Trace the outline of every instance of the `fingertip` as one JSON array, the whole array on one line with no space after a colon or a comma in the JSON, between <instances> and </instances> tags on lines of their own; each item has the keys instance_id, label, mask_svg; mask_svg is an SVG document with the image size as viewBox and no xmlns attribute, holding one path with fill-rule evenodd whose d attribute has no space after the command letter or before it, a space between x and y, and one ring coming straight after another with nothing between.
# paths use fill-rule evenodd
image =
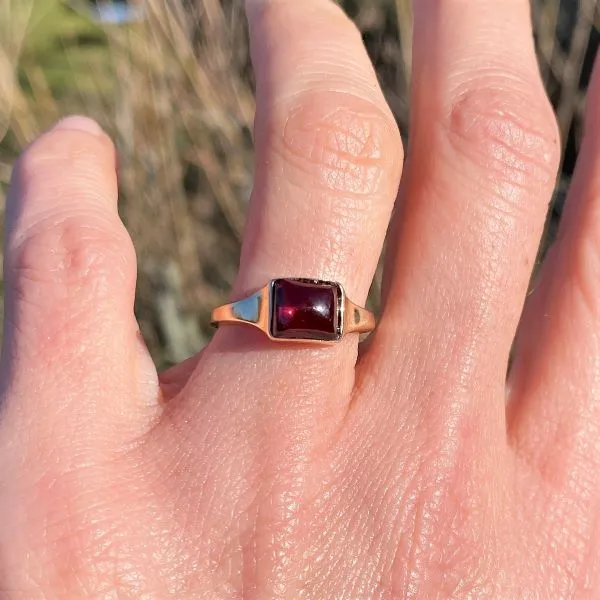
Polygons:
<instances>
[{"instance_id":1,"label":"fingertip","mask_svg":"<svg viewBox=\"0 0 600 600\"><path fill-rule=\"evenodd\" d=\"M9 211L16 206L22 207L26 202L32 210L28 211L30 215L53 206L71 204L75 207L74 196L99 197L115 200L110 202L111 206L116 203L116 150L111 139L96 121L83 116L70 116L61 120L30 144L16 162L12 182L12 194L9 190L7 205Z\"/></svg>"},{"instance_id":2,"label":"fingertip","mask_svg":"<svg viewBox=\"0 0 600 600\"><path fill-rule=\"evenodd\" d=\"M104 131L96 121L87 117L78 115L75 115L64 118L57 123L51 131L62 131L66 130L83 132L97 136L102 136L106 135Z\"/></svg>"}]
</instances>

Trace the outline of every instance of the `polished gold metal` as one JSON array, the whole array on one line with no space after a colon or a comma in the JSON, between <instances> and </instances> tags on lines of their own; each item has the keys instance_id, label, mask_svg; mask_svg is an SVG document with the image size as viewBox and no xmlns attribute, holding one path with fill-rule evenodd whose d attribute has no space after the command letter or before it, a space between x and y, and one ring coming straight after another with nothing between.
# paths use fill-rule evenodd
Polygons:
<instances>
[{"instance_id":1,"label":"polished gold metal","mask_svg":"<svg viewBox=\"0 0 600 600\"><path fill-rule=\"evenodd\" d=\"M342 285L337 284L342 294L337 308L340 316L341 330L338 340L296 339L274 337L271 333L271 324L274 306L272 293L273 283L278 280L271 280L268 284L253 294L238 301L220 306L213 310L211 320L213 326L245 324L259 329L271 339L276 342L303 344L317 344L328 345L337 343L345 334L354 333L362 334L372 331L376 325L375 315L369 310L354 303L348 299ZM311 280L317 283L335 283L316 280Z\"/></svg>"},{"instance_id":2,"label":"polished gold metal","mask_svg":"<svg viewBox=\"0 0 600 600\"><path fill-rule=\"evenodd\" d=\"M351 333L367 333L373 331L376 325L376 320L374 314L370 311L353 303L344 295L345 302L344 311L344 321L342 334Z\"/></svg>"}]
</instances>

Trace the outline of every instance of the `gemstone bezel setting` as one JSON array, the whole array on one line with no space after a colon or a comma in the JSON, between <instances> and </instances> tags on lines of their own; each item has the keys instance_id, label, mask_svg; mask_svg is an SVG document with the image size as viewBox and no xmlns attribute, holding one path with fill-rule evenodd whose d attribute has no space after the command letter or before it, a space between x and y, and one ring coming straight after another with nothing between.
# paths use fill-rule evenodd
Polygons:
<instances>
[{"instance_id":1,"label":"gemstone bezel setting","mask_svg":"<svg viewBox=\"0 0 600 600\"><path fill-rule=\"evenodd\" d=\"M337 282L306 278L278 278L271 281L269 287L269 315L268 334L272 339L284 341L288 340L302 342L310 342L331 343L338 342L343 336L345 293L342 286ZM307 327L300 329L284 329L279 328L277 299L276 292L280 286L292 286L299 283L299 287L306 284L321 288L325 291L328 287L332 292L336 301L331 318L331 331L326 331L322 328L313 328ZM306 310L306 306L291 307ZM310 307L316 312L316 307Z\"/></svg>"}]
</instances>

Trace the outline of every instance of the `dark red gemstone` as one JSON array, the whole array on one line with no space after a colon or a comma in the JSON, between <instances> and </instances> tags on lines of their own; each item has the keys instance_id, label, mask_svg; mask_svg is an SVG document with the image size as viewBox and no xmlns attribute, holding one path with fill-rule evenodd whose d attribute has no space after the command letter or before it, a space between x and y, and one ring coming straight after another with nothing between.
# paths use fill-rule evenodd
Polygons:
<instances>
[{"instance_id":1,"label":"dark red gemstone","mask_svg":"<svg viewBox=\"0 0 600 600\"><path fill-rule=\"evenodd\" d=\"M341 300L341 289L336 283L297 279L278 279L273 282L272 295L273 304L272 309L271 335L276 338L333 341L339 338L341 325L339 307Z\"/></svg>"}]
</instances>

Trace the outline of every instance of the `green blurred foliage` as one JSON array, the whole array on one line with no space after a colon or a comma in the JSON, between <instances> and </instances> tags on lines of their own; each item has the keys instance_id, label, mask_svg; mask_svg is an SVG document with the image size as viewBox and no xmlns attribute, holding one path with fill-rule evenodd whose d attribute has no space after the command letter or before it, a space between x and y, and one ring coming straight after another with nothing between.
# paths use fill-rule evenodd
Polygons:
<instances>
[{"instance_id":1,"label":"green blurred foliage","mask_svg":"<svg viewBox=\"0 0 600 600\"><path fill-rule=\"evenodd\" d=\"M81 91L93 93L98 87L109 85L111 81L106 75L106 67L109 62L106 39L103 29L86 16L60 0L35 0L19 63L20 71L20 80L25 89L29 89L26 72L31 69L41 69L56 100L60 101ZM102 76L99 81L98 75Z\"/></svg>"}]
</instances>

